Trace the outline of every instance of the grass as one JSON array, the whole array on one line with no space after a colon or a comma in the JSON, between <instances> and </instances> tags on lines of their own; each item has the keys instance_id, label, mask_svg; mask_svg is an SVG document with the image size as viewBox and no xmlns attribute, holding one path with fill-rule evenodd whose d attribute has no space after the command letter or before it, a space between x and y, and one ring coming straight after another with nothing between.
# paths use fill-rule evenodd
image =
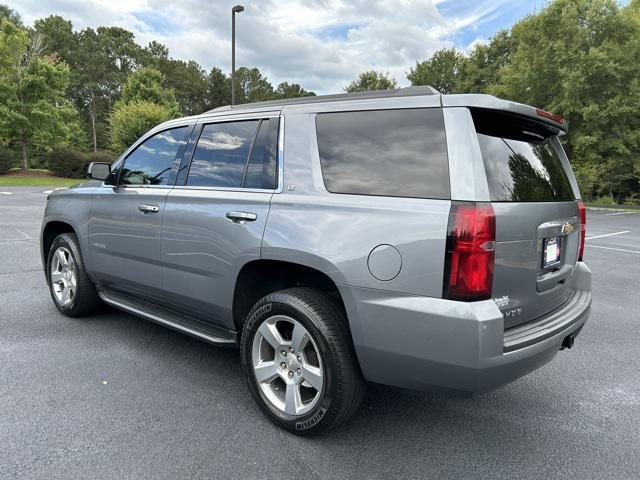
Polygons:
<instances>
[{"instance_id":1,"label":"grass","mask_svg":"<svg viewBox=\"0 0 640 480\"><path fill-rule=\"evenodd\" d=\"M44 186L61 187L70 186L82 181L81 179L77 179L58 177L51 174L46 170L37 169L33 169L26 172L15 169L8 173L0 175L0 186Z\"/></svg>"}]
</instances>

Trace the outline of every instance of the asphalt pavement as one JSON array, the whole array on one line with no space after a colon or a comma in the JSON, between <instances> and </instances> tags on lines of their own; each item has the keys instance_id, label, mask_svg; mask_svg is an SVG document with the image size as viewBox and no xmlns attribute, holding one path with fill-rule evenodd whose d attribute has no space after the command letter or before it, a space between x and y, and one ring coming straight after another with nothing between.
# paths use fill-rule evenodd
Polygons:
<instances>
[{"instance_id":1,"label":"asphalt pavement","mask_svg":"<svg viewBox=\"0 0 640 480\"><path fill-rule=\"evenodd\" d=\"M236 350L218 348L114 309L85 319L69 319L58 313L49 297L38 252L38 237L47 188L0 187L0 478L117 478L213 478L264 479L489 478L493 479L558 478L640 478L640 214L589 210L586 260L593 272L593 314L571 350L560 352L552 363L500 390L472 399L450 398L371 384L361 411L348 423L320 438L299 438L274 427L259 411L246 388Z\"/></svg>"}]
</instances>

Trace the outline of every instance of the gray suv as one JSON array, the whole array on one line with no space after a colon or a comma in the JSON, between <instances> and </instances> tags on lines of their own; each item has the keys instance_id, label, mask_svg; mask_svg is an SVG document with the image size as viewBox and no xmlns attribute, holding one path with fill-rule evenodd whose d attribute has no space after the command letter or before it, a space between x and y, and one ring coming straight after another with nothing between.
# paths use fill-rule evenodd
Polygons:
<instances>
[{"instance_id":1,"label":"gray suv","mask_svg":"<svg viewBox=\"0 0 640 480\"><path fill-rule=\"evenodd\" d=\"M358 408L368 381L409 388L469 395L494 389L544 365L561 349L569 348L591 312L590 270L582 260L585 235L585 211L573 173L559 139L566 129L563 118L548 112L485 95L441 95L429 86L406 89L315 97L219 108L201 115L173 120L157 126L132 145L113 165L94 163L88 169L89 182L49 194L41 235L42 256L51 296L57 308L67 316L88 315L105 303L215 344L238 345L248 387L260 408L276 424L298 434L317 434L343 422Z\"/></svg>"}]
</instances>

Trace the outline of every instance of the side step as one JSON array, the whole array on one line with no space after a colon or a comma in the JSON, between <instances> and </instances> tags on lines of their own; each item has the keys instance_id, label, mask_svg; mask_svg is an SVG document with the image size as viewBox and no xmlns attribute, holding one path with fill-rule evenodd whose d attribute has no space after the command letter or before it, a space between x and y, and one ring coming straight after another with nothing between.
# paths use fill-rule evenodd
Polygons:
<instances>
[{"instance_id":1,"label":"side step","mask_svg":"<svg viewBox=\"0 0 640 480\"><path fill-rule=\"evenodd\" d=\"M105 303L127 312L173 329L216 345L233 346L237 345L237 337L236 333L180 313L161 308L151 303L111 290L101 290L97 293Z\"/></svg>"}]
</instances>

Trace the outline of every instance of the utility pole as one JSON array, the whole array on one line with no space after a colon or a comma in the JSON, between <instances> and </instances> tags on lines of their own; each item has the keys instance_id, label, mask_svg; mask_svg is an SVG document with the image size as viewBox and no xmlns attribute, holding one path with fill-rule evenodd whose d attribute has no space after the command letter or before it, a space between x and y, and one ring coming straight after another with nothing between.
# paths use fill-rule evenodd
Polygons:
<instances>
[{"instance_id":1,"label":"utility pole","mask_svg":"<svg viewBox=\"0 0 640 480\"><path fill-rule=\"evenodd\" d=\"M231 105L236 105L236 93L235 64L235 14L245 11L243 5L237 5L232 8L232 61L231 84Z\"/></svg>"}]
</instances>

